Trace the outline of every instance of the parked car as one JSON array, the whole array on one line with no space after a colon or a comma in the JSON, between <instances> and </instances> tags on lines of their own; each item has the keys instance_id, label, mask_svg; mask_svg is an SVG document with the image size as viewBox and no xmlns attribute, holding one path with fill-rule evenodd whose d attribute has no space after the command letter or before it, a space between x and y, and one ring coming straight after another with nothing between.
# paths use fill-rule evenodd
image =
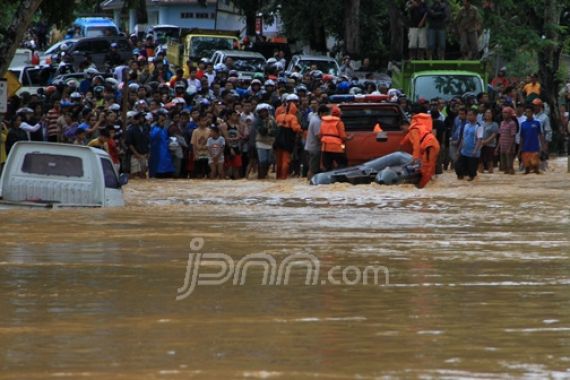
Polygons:
<instances>
[{"instance_id":1,"label":"parked car","mask_svg":"<svg viewBox=\"0 0 570 380\"><path fill-rule=\"evenodd\" d=\"M108 154L104 150L76 145L39 142L20 141L13 146L7 159L0 182L0 204L21 206L68 207L115 207L124 205L122 186L126 184L128 179L126 175L119 176L115 170Z\"/></svg>"},{"instance_id":2,"label":"parked car","mask_svg":"<svg viewBox=\"0 0 570 380\"><path fill-rule=\"evenodd\" d=\"M400 144L404 136L400 126L409 121L398 104L384 102L389 98L385 95L337 95L330 98L331 102L335 103L341 110L342 114L341 118L345 125L346 133L352 137L346 143L346 153L350 165L358 165L366 162L401 150ZM384 132L381 139L378 133L374 132L374 127L379 122Z\"/></svg>"},{"instance_id":3,"label":"parked car","mask_svg":"<svg viewBox=\"0 0 570 380\"><path fill-rule=\"evenodd\" d=\"M327 56L311 55L294 55L291 60L288 67L287 71L293 72L295 66L299 66L301 68L301 72L303 75L306 71L310 71L313 66L318 70L322 71L323 73L332 75L337 76L340 70L338 63L335 59Z\"/></svg>"},{"instance_id":4,"label":"parked car","mask_svg":"<svg viewBox=\"0 0 570 380\"><path fill-rule=\"evenodd\" d=\"M50 66L23 66L19 67L10 67L9 70L18 80L22 86L16 93L18 95L24 92L27 92L31 94L37 93L37 90L50 84L55 74L56 69Z\"/></svg>"},{"instance_id":5,"label":"parked car","mask_svg":"<svg viewBox=\"0 0 570 380\"><path fill-rule=\"evenodd\" d=\"M233 66L227 68L230 70L235 70L239 73L239 78L245 78L252 79L257 74L263 74L267 62L265 58L262 54L256 52L237 50L218 50L213 53L211 60L214 66L221 63L225 64L228 58L231 58L233 62Z\"/></svg>"},{"instance_id":6,"label":"parked car","mask_svg":"<svg viewBox=\"0 0 570 380\"><path fill-rule=\"evenodd\" d=\"M82 17L76 19L73 23L73 27L79 29L79 37L117 36L120 34L119 29L112 19L104 17Z\"/></svg>"},{"instance_id":7,"label":"parked car","mask_svg":"<svg viewBox=\"0 0 570 380\"><path fill-rule=\"evenodd\" d=\"M125 63L132 57L132 48L127 38L120 36L116 36L114 37L100 37L86 38L78 40L72 47L67 50L67 54L72 55L72 65L77 70L81 62L85 59L85 55L88 54L92 57L92 61L99 70L105 69L105 58L111 49L111 43L117 43L118 47L118 51L122 59Z\"/></svg>"}]
</instances>

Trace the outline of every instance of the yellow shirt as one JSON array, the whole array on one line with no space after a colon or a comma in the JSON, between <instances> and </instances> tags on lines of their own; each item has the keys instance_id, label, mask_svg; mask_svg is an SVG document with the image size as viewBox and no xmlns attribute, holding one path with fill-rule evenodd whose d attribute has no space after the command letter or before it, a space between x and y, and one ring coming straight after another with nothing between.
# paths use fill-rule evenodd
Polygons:
<instances>
[{"instance_id":1,"label":"yellow shirt","mask_svg":"<svg viewBox=\"0 0 570 380\"><path fill-rule=\"evenodd\" d=\"M536 82L534 85L531 83L526 84L523 89L523 92L528 96L533 93L539 96L540 96L541 92L541 87L540 83Z\"/></svg>"},{"instance_id":2,"label":"yellow shirt","mask_svg":"<svg viewBox=\"0 0 570 380\"><path fill-rule=\"evenodd\" d=\"M7 157L6 150L6 145L5 145L7 138L7 131L1 130L0 133L0 164L2 164L6 161Z\"/></svg>"}]
</instances>

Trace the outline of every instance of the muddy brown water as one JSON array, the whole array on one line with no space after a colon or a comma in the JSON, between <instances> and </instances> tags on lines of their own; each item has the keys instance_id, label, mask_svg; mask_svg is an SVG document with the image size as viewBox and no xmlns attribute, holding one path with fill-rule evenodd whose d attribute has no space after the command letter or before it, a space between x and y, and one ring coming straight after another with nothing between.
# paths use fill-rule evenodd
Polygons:
<instances>
[{"instance_id":1,"label":"muddy brown water","mask_svg":"<svg viewBox=\"0 0 570 380\"><path fill-rule=\"evenodd\" d=\"M161 181L133 182L125 189L128 206L122 209L76 210L0 210L0 379L222 379L247 378L311 379L438 378L570 378L570 179L563 160L555 162L555 170L541 176L482 175L475 183L457 182L448 174L423 191L407 186L390 187L337 185L312 188L300 180L213 182ZM177 291L183 284L192 238L204 238L203 253L222 253L236 260L250 254L268 254L280 260L292 254L312 254L320 261L321 277L333 266L383 266L389 269L389 286L363 285L304 284L306 271L294 267L288 286L261 286L261 267L250 270L245 286L198 286L187 299L176 301Z\"/></svg>"}]
</instances>

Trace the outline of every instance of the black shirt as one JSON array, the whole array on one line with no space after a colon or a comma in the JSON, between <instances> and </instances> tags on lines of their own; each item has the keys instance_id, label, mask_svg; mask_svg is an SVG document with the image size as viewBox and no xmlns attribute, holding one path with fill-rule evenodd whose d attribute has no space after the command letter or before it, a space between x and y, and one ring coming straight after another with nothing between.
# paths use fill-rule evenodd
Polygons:
<instances>
[{"instance_id":1,"label":"black shirt","mask_svg":"<svg viewBox=\"0 0 570 380\"><path fill-rule=\"evenodd\" d=\"M415 28L419 27L420 22L422 21L427 12L427 8L426 4L422 2L420 5L411 8L410 10L410 14L411 22L410 27Z\"/></svg>"},{"instance_id":2,"label":"black shirt","mask_svg":"<svg viewBox=\"0 0 570 380\"><path fill-rule=\"evenodd\" d=\"M129 125L126 136L126 144L129 148L130 152L130 146L133 146L139 154L148 154L150 150L150 137L148 131L144 127L137 125Z\"/></svg>"}]
</instances>

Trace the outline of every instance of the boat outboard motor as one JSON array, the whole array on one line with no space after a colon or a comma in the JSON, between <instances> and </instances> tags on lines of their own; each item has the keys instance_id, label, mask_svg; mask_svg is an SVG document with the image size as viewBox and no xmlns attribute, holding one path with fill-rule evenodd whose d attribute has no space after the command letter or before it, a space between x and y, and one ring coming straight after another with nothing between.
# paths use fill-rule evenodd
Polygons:
<instances>
[{"instance_id":1,"label":"boat outboard motor","mask_svg":"<svg viewBox=\"0 0 570 380\"><path fill-rule=\"evenodd\" d=\"M381 185L394 185L406 183L410 183L417 184L421 177L421 164L415 161L404 165L388 167L379 172L375 178L375 182Z\"/></svg>"}]
</instances>

